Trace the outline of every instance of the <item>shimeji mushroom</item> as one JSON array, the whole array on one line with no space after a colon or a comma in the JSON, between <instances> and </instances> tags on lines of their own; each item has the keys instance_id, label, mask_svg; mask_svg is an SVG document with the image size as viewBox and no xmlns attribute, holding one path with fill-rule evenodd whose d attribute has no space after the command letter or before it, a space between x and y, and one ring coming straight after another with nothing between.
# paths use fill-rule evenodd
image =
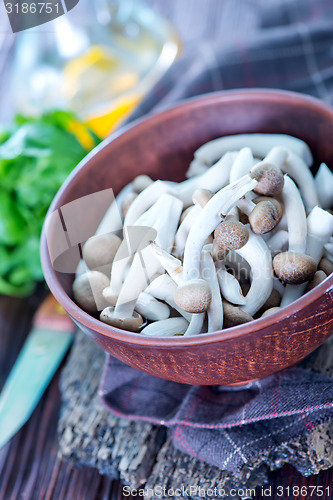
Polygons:
<instances>
[{"instance_id":1,"label":"shimeji mushroom","mask_svg":"<svg viewBox=\"0 0 333 500\"><path fill-rule=\"evenodd\" d=\"M190 230L185 247L183 264L185 281L190 279L199 276L200 261L201 251L208 237L236 203L243 196L257 185L257 181L246 175L234 183L223 188L214 195L201 211L197 219Z\"/></svg>"},{"instance_id":2,"label":"shimeji mushroom","mask_svg":"<svg viewBox=\"0 0 333 500\"><path fill-rule=\"evenodd\" d=\"M113 305L117 302L120 291L124 280L126 268L130 261L133 253L131 250L131 232L129 232L127 227L124 227L124 238L114 258L111 270L111 278L109 288L105 290L104 294L108 301ZM171 217L176 217L177 219L180 201L167 194L163 194L147 211L138 218L134 224L135 227L153 227L157 220L161 217L161 213L164 212L169 213ZM175 200L175 212L173 215L173 206Z\"/></svg>"},{"instance_id":3,"label":"shimeji mushroom","mask_svg":"<svg viewBox=\"0 0 333 500\"><path fill-rule=\"evenodd\" d=\"M89 238L83 246L82 251L83 260L84 260L89 269L101 271L110 276L111 266L122 240L114 234L110 233L108 234L100 234Z\"/></svg>"},{"instance_id":4,"label":"shimeji mushroom","mask_svg":"<svg viewBox=\"0 0 333 500\"><path fill-rule=\"evenodd\" d=\"M266 310L261 316L262 318L265 317L269 316L281 310L281 307L276 306Z\"/></svg>"},{"instance_id":5,"label":"shimeji mushroom","mask_svg":"<svg viewBox=\"0 0 333 500\"><path fill-rule=\"evenodd\" d=\"M261 201L255 203L246 197L243 198L236 204L240 210L247 215L252 231L257 234L263 234L268 232L275 228L282 218L282 208L279 202L273 198Z\"/></svg>"},{"instance_id":6,"label":"shimeji mushroom","mask_svg":"<svg viewBox=\"0 0 333 500\"><path fill-rule=\"evenodd\" d=\"M327 166L325 163L322 163L319 168L315 176L315 184L317 191L319 199L320 204L324 209L333 207L333 174L331 170Z\"/></svg>"},{"instance_id":7,"label":"shimeji mushroom","mask_svg":"<svg viewBox=\"0 0 333 500\"><path fill-rule=\"evenodd\" d=\"M239 305L243 305L247 302L242 292L239 282L236 277L228 272L223 261L217 260L215 263L217 277L221 292L224 298L229 302L233 304Z\"/></svg>"},{"instance_id":8,"label":"shimeji mushroom","mask_svg":"<svg viewBox=\"0 0 333 500\"><path fill-rule=\"evenodd\" d=\"M309 211L317 205L319 204L319 200L316 188L315 180L308 166L302 158L293 152L289 152L285 162L281 168L284 172L290 176L297 184L303 200L306 210Z\"/></svg>"},{"instance_id":9,"label":"shimeji mushroom","mask_svg":"<svg viewBox=\"0 0 333 500\"><path fill-rule=\"evenodd\" d=\"M199 188L208 190L214 192L218 191L229 183L229 173L237 153L232 152L228 152L222 156L220 160L207 170L207 171L200 175L186 180L173 186L173 194L182 200L185 206L192 204L192 196L194 191Z\"/></svg>"},{"instance_id":10,"label":"shimeji mushroom","mask_svg":"<svg viewBox=\"0 0 333 500\"><path fill-rule=\"evenodd\" d=\"M246 147L240 150L234 161L230 171L229 178L229 182L231 183L236 181L245 175L248 174L251 169L256 163L251 152L250 148Z\"/></svg>"},{"instance_id":11,"label":"shimeji mushroom","mask_svg":"<svg viewBox=\"0 0 333 500\"><path fill-rule=\"evenodd\" d=\"M193 313L200 313L205 312L208 308L212 297L211 290L206 280L199 278L188 281L185 280L181 261L159 247L156 242L152 242L152 249L161 264L178 286L174 296L175 303L186 312Z\"/></svg>"},{"instance_id":12,"label":"shimeji mushroom","mask_svg":"<svg viewBox=\"0 0 333 500\"><path fill-rule=\"evenodd\" d=\"M177 305L174 300L174 295L177 289L177 285L173 279L167 274L163 274L153 279L146 289L145 292L151 295L157 299L161 301L166 302L169 306L180 314L189 322L190 322L192 315L188 313L179 307Z\"/></svg>"},{"instance_id":13,"label":"shimeji mushroom","mask_svg":"<svg viewBox=\"0 0 333 500\"><path fill-rule=\"evenodd\" d=\"M123 201L127 196L128 194L133 192L133 183L131 182L124 187L115 198L106 212L97 229L95 235L105 234L112 233L117 234L119 237L121 233L123 220L122 215L122 205Z\"/></svg>"},{"instance_id":14,"label":"shimeji mushroom","mask_svg":"<svg viewBox=\"0 0 333 500\"><path fill-rule=\"evenodd\" d=\"M196 189L192 195L192 199L195 204L189 208L188 212L183 219L176 233L173 252L177 256L182 256L184 251L185 246L188 234L193 224L201 211L202 207L204 207L213 195L209 190L203 189Z\"/></svg>"},{"instance_id":15,"label":"shimeji mushroom","mask_svg":"<svg viewBox=\"0 0 333 500\"><path fill-rule=\"evenodd\" d=\"M182 256L184 251L188 234L193 224L201 211L201 205L193 205L190 209L179 226L175 236L174 246L173 253L178 257Z\"/></svg>"},{"instance_id":16,"label":"shimeji mushroom","mask_svg":"<svg viewBox=\"0 0 333 500\"><path fill-rule=\"evenodd\" d=\"M132 193L128 193L124 198L122 202L122 208L121 206L122 212L122 217L124 220L126 216L129 208L138 195L137 193L133 192Z\"/></svg>"},{"instance_id":17,"label":"shimeji mushroom","mask_svg":"<svg viewBox=\"0 0 333 500\"><path fill-rule=\"evenodd\" d=\"M174 317L154 322L148 325L142 329L141 334L142 335L154 337L170 337L178 335L183 335L188 328L189 324L184 317Z\"/></svg>"},{"instance_id":18,"label":"shimeji mushroom","mask_svg":"<svg viewBox=\"0 0 333 500\"><path fill-rule=\"evenodd\" d=\"M308 166L303 158L291 151L281 146L278 146L273 148L265 158L259 165L263 166L271 164L290 176L294 180L298 186L304 202L306 209L310 210L318 204L318 197L314 178ZM256 188L260 190L260 185Z\"/></svg>"},{"instance_id":19,"label":"shimeji mushroom","mask_svg":"<svg viewBox=\"0 0 333 500\"><path fill-rule=\"evenodd\" d=\"M261 236L253 233L249 227L249 238L247 244L233 252L237 253L250 264L252 278L250 288L245 298L247 303L241 307L241 310L253 316L263 305L266 302L272 291L273 285L272 259L271 254L265 242Z\"/></svg>"},{"instance_id":20,"label":"shimeji mushroom","mask_svg":"<svg viewBox=\"0 0 333 500\"><path fill-rule=\"evenodd\" d=\"M132 329L133 327L132 321L136 302L141 292L147 287L147 283L160 269L160 263L152 250L151 245L148 246L135 253L132 264L126 277L123 283L114 309L108 308L107 315L101 315L101 319L115 326L119 326L119 322L125 330L128 321ZM172 247L174 237L183 206L181 201L169 195L164 195L169 197L169 201L160 214L156 221L151 227L157 231L157 238L162 248L168 248Z\"/></svg>"},{"instance_id":21,"label":"shimeji mushroom","mask_svg":"<svg viewBox=\"0 0 333 500\"><path fill-rule=\"evenodd\" d=\"M77 277L73 283L73 293L75 301L81 308L90 313L95 313L107 306L107 304L102 294L104 288L108 286L109 281L105 274L95 270L91 270Z\"/></svg>"},{"instance_id":22,"label":"shimeji mushroom","mask_svg":"<svg viewBox=\"0 0 333 500\"><path fill-rule=\"evenodd\" d=\"M288 135L280 134L262 134L241 134L222 137L213 140L202 145L194 154L194 158L205 164L210 165L228 151L235 151L247 147L251 149L254 156L264 158L274 146L280 146L288 149L303 158L307 165L311 166L313 161L311 152L307 144L303 141L297 138Z\"/></svg>"},{"instance_id":23,"label":"shimeji mushroom","mask_svg":"<svg viewBox=\"0 0 333 500\"><path fill-rule=\"evenodd\" d=\"M253 321L253 317L251 315L244 311L239 307L235 306L224 300L223 303L224 325L225 328L228 328L240 325L248 322Z\"/></svg>"},{"instance_id":24,"label":"shimeji mushroom","mask_svg":"<svg viewBox=\"0 0 333 500\"><path fill-rule=\"evenodd\" d=\"M318 270L310 281L307 283L306 288L306 292L308 292L310 291L317 286L327 278L327 276L325 272L321 270Z\"/></svg>"},{"instance_id":25,"label":"shimeji mushroom","mask_svg":"<svg viewBox=\"0 0 333 500\"><path fill-rule=\"evenodd\" d=\"M263 161L255 165L250 171L250 175L258 181L257 185L255 186L254 191L259 194L264 195L274 196L280 194L283 188L284 180L283 174L280 168L271 163L267 162Z\"/></svg>"},{"instance_id":26,"label":"shimeji mushroom","mask_svg":"<svg viewBox=\"0 0 333 500\"><path fill-rule=\"evenodd\" d=\"M221 330L223 327L223 312L222 301L219 284L213 259L210 252L212 251L212 245L207 245L203 248L201 260L201 275L207 282L210 288L212 297L207 310L208 324L207 332L211 332Z\"/></svg>"},{"instance_id":27,"label":"shimeji mushroom","mask_svg":"<svg viewBox=\"0 0 333 500\"><path fill-rule=\"evenodd\" d=\"M328 242L333 230L333 216L328 212L316 206L310 213L306 221L307 234L306 239L306 253L313 261L314 270L311 276L306 281L310 280L313 276L324 252L324 245ZM305 282L293 286L293 285L287 286L281 302L281 306L284 307L300 297L305 292L306 286Z\"/></svg>"},{"instance_id":28,"label":"shimeji mushroom","mask_svg":"<svg viewBox=\"0 0 333 500\"><path fill-rule=\"evenodd\" d=\"M306 249L307 229L306 215L303 203L299 192L294 182L286 174L282 196L288 223L289 244L289 248L287 252L282 252L276 255L273 260L273 267L276 274L283 282L291 284L299 284L308 281L316 271L317 265L314 259L305 253Z\"/></svg>"},{"instance_id":29,"label":"shimeji mushroom","mask_svg":"<svg viewBox=\"0 0 333 500\"><path fill-rule=\"evenodd\" d=\"M333 271L333 262L329 259L324 257L320 259L320 261L318 267L319 270L323 270L327 275L330 275Z\"/></svg>"},{"instance_id":30,"label":"shimeji mushroom","mask_svg":"<svg viewBox=\"0 0 333 500\"><path fill-rule=\"evenodd\" d=\"M142 174L134 178L133 183L133 191L138 194L145 190L148 187L154 182L148 175Z\"/></svg>"},{"instance_id":31,"label":"shimeji mushroom","mask_svg":"<svg viewBox=\"0 0 333 500\"><path fill-rule=\"evenodd\" d=\"M174 294L174 301L177 306L187 312L192 313L189 326L184 335L186 336L195 335L201 333L205 316L205 312L209 307L212 297L212 292L207 282L202 279L194 279L189 281L185 281L183 273L183 268L180 261L162 249L153 241L152 248L156 255L159 259L161 264L178 286Z\"/></svg>"},{"instance_id":32,"label":"shimeji mushroom","mask_svg":"<svg viewBox=\"0 0 333 500\"><path fill-rule=\"evenodd\" d=\"M124 187L115 198L110 205L108 209L104 215L96 231L94 237L100 235L113 234L119 236L122 234L122 225L123 221L122 216L122 211L121 209L123 200L128 194L133 192L133 183L131 182ZM84 273L86 269L84 263L81 259L77 267L76 272L76 277Z\"/></svg>"},{"instance_id":33,"label":"shimeji mushroom","mask_svg":"<svg viewBox=\"0 0 333 500\"><path fill-rule=\"evenodd\" d=\"M198 188L204 188L212 191L216 191L228 183L229 174L235 155L232 153L227 153L219 161L203 174L186 180L180 183L165 181L156 181L139 194L129 208L124 222L124 226L133 225L137 218L141 215L164 193L172 194L183 201L184 206L189 206L192 202L192 195L194 190Z\"/></svg>"},{"instance_id":34,"label":"shimeji mushroom","mask_svg":"<svg viewBox=\"0 0 333 500\"><path fill-rule=\"evenodd\" d=\"M147 188L140 192L128 209L126 216L124 220L124 227L134 225L138 218L143 214L164 194L172 192L172 186L176 184L172 182L167 181L163 181L157 180L148 186Z\"/></svg>"},{"instance_id":35,"label":"shimeji mushroom","mask_svg":"<svg viewBox=\"0 0 333 500\"><path fill-rule=\"evenodd\" d=\"M288 232L285 230L279 230L275 232L274 232L267 242L266 242L270 250L272 255L275 256L276 253L280 253L281 252L287 247L289 239Z\"/></svg>"},{"instance_id":36,"label":"shimeji mushroom","mask_svg":"<svg viewBox=\"0 0 333 500\"><path fill-rule=\"evenodd\" d=\"M158 321L167 319L170 315L170 310L166 303L161 302L149 294L145 292L141 292L136 302L135 309L141 316L150 321Z\"/></svg>"}]
</instances>

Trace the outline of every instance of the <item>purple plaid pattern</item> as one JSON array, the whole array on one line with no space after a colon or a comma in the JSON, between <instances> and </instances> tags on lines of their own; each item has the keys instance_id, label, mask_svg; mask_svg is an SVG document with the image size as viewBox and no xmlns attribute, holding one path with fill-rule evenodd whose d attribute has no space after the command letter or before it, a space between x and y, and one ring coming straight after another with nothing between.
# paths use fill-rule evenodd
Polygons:
<instances>
[{"instance_id":1,"label":"purple plaid pattern","mask_svg":"<svg viewBox=\"0 0 333 500\"><path fill-rule=\"evenodd\" d=\"M175 446L187 453L219 467L235 472L259 453L309 433L314 426L333 418L333 380L320 374L300 368L294 368L238 388L189 386L161 380L135 370L108 356L100 391L102 399L111 412L122 417L141 419L170 428ZM224 22L221 36L215 36L213 42L208 37L199 44L190 43L182 56L132 114L131 120L161 109L185 98L216 90L252 87L281 88L310 94L333 104L333 0L274 0L268 1L225 0L217 4L225 9L232 23Z\"/></svg>"},{"instance_id":2,"label":"purple plaid pattern","mask_svg":"<svg viewBox=\"0 0 333 500\"><path fill-rule=\"evenodd\" d=\"M327 377L309 370L297 367L239 387L213 386L191 386L158 379L136 370L113 358L108 356L100 389L100 394L105 405L114 414L121 417L144 420L159 425L165 425L171 429L175 446L187 453L223 469L238 471L244 463L265 450L272 449L278 443L287 442L309 432L314 426L333 418L333 381Z\"/></svg>"}]
</instances>

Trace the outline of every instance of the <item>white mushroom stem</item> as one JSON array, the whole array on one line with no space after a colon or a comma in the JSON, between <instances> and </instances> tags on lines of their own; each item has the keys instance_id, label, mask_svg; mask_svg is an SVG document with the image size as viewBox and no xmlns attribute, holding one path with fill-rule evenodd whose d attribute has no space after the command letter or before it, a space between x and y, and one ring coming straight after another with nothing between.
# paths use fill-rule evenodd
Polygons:
<instances>
[{"instance_id":1,"label":"white mushroom stem","mask_svg":"<svg viewBox=\"0 0 333 500\"><path fill-rule=\"evenodd\" d=\"M212 245L206 245L203 249L201 260L201 274L202 278L206 280L210 287L212 294L212 298L209 306L207 311L208 323L208 328L207 332L220 331L223 327L223 315L222 300L214 262L210 252L212 251Z\"/></svg>"},{"instance_id":2,"label":"white mushroom stem","mask_svg":"<svg viewBox=\"0 0 333 500\"><path fill-rule=\"evenodd\" d=\"M307 221L307 235L306 254L313 258L318 265L320 260L324 253L324 246L329 240L333 231L333 216L328 212L318 207L315 207L308 216ZM304 294L307 284L307 282L296 285L287 285L285 289L281 303L281 307L284 307L296 300Z\"/></svg>"},{"instance_id":3,"label":"white mushroom stem","mask_svg":"<svg viewBox=\"0 0 333 500\"><path fill-rule=\"evenodd\" d=\"M260 162L262 166L267 165L268 166L272 164L277 167L281 169L282 169L284 163L288 156L288 151L286 148L279 146L274 146L268 153L261 162Z\"/></svg>"},{"instance_id":4,"label":"white mushroom stem","mask_svg":"<svg viewBox=\"0 0 333 500\"><path fill-rule=\"evenodd\" d=\"M189 178L200 175L207 171L209 167L208 165L197 159L193 159L189 167L185 174L185 178Z\"/></svg>"},{"instance_id":5,"label":"white mushroom stem","mask_svg":"<svg viewBox=\"0 0 333 500\"><path fill-rule=\"evenodd\" d=\"M145 174L140 174L142 175L139 175L133 179L133 191L138 194L140 193L150 185L154 182L149 176Z\"/></svg>"},{"instance_id":6,"label":"white mushroom stem","mask_svg":"<svg viewBox=\"0 0 333 500\"><path fill-rule=\"evenodd\" d=\"M159 301L151 295L145 292L141 292L137 300L135 307L136 311L142 316L148 320L153 321L166 320L170 315L170 309L166 304Z\"/></svg>"},{"instance_id":7,"label":"white mushroom stem","mask_svg":"<svg viewBox=\"0 0 333 500\"><path fill-rule=\"evenodd\" d=\"M319 168L315 176L315 183L320 204L324 209L333 207L333 174L331 170L327 166L325 163L322 163Z\"/></svg>"},{"instance_id":8,"label":"white mushroom stem","mask_svg":"<svg viewBox=\"0 0 333 500\"><path fill-rule=\"evenodd\" d=\"M319 200L317 192L314 178L308 166L304 160L299 156L293 152L289 152L285 162L281 168L281 170L290 176L297 184L299 189L307 211L309 211L317 205L319 204Z\"/></svg>"},{"instance_id":9,"label":"white mushroom stem","mask_svg":"<svg viewBox=\"0 0 333 500\"><path fill-rule=\"evenodd\" d=\"M254 165L255 163L251 150L247 147L241 149L234 161L232 167L230 171L229 180L230 183L234 182L248 173Z\"/></svg>"},{"instance_id":10,"label":"white mushroom stem","mask_svg":"<svg viewBox=\"0 0 333 500\"><path fill-rule=\"evenodd\" d=\"M181 285L184 283L184 279L182 262L177 258L172 255L163 249L159 246L155 240L151 245L152 251L159 261L161 265L168 274L174 281L177 285Z\"/></svg>"},{"instance_id":11,"label":"white mushroom stem","mask_svg":"<svg viewBox=\"0 0 333 500\"><path fill-rule=\"evenodd\" d=\"M170 318L154 322L142 329L141 334L142 335L154 337L171 337L177 335L183 335L188 328L189 324L185 319L181 317Z\"/></svg>"},{"instance_id":12,"label":"white mushroom stem","mask_svg":"<svg viewBox=\"0 0 333 500\"><path fill-rule=\"evenodd\" d=\"M159 271L161 266L159 261L152 249L151 245L149 245L135 254L131 267L120 291L119 296L114 311L114 315L130 317L133 312L136 301L139 295L147 286L151 278ZM163 210L152 228L156 230L158 242L163 249L172 247L175 234L183 206L181 201L169 195L164 195L170 198L168 204L163 206Z\"/></svg>"},{"instance_id":13,"label":"white mushroom stem","mask_svg":"<svg viewBox=\"0 0 333 500\"><path fill-rule=\"evenodd\" d=\"M116 301L121 289L125 276L126 267L132 257L133 253L131 248L131 244L141 243L136 241L131 242L131 230L126 226L124 229L124 238L116 254L112 265L110 285L108 293L108 297L114 296L114 301ZM163 194L145 213L141 215L133 225L136 226L154 227L154 225L159 219L164 212L169 213L170 217L174 217L177 219L181 202L177 199L168 194ZM164 233L170 231L171 235L173 232L172 224L175 227L176 223L172 218L170 230L168 227L169 222L167 220L165 228L160 229ZM173 243L172 241L169 247L171 247Z\"/></svg>"},{"instance_id":14,"label":"white mushroom stem","mask_svg":"<svg viewBox=\"0 0 333 500\"><path fill-rule=\"evenodd\" d=\"M307 221L308 236L307 239L307 254L313 257L318 264L324 252L324 247L329 241L331 237L333 230L333 215L326 211L318 207L315 207L308 216Z\"/></svg>"},{"instance_id":15,"label":"white mushroom stem","mask_svg":"<svg viewBox=\"0 0 333 500\"><path fill-rule=\"evenodd\" d=\"M229 183L229 175L233 162L238 153L232 152L228 152L223 155L221 159L200 176L193 177L175 185L173 193L182 200L185 206L192 204L192 195L194 191L199 188L206 189L213 192L216 192Z\"/></svg>"},{"instance_id":16,"label":"white mushroom stem","mask_svg":"<svg viewBox=\"0 0 333 500\"><path fill-rule=\"evenodd\" d=\"M225 299L233 304L240 305L246 305L246 300L242 292L239 282L235 276L227 271L223 262L218 261L215 262L216 270L217 277L220 288L222 294Z\"/></svg>"},{"instance_id":17,"label":"white mushroom stem","mask_svg":"<svg viewBox=\"0 0 333 500\"><path fill-rule=\"evenodd\" d=\"M178 229L175 236L174 247L173 253L177 256L182 256L185 248L187 238L190 230L195 221L200 213L202 209L200 205L194 205L190 210L183 220Z\"/></svg>"},{"instance_id":18,"label":"white mushroom stem","mask_svg":"<svg viewBox=\"0 0 333 500\"><path fill-rule=\"evenodd\" d=\"M195 152L194 157L203 163L210 165L219 158L226 152L232 150L240 150L241 148L248 147L252 150L253 155L263 159L274 146L281 146L286 148L303 158L307 165L312 165L313 161L311 152L307 144L303 141L297 138L288 135L280 134L239 134L218 138L203 145Z\"/></svg>"},{"instance_id":19,"label":"white mushroom stem","mask_svg":"<svg viewBox=\"0 0 333 500\"><path fill-rule=\"evenodd\" d=\"M185 248L183 264L185 280L190 278L199 276L200 258L201 251L208 237L215 229L222 219L237 202L240 198L253 189L257 185L257 181L247 175L242 178L218 191L202 209L197 219L189 232Z\"/></svg>"},{"instance_id":20,"label":"white mushroom stem","mask_svg":"<svg viewBox=\"0 0 333 500\"><path fill-rule=\"evenodd\" d=\"M276 232L270 237L266 243L270 250L273 255L278 252L285 250L288 244L289 240L289 236L287 231L283 230L279 230Z\"/></svg>"},{"instance_id":21,"label":"white mushroom stem","mask_svg":"<svg viewBox=\"0 0 333 500\"><path fill-rule=\"evenodd\" d=\"M206 313L194 313L196 314L192 314L191 320L189 325L187 329L184 334L184 336L190 336L199 335L202 331L204 321Z\"/></svg>"},{"instance_id":22,"label":"white mushroom stem","mask_svg":"<svg viewBox=\"0 0 333 500\"><path fill-rule=\"evenodd\" d=\"M296 186L292 179L287 175L285 175L285 180L282 195L283 202L287 219L289 242L289 251L298 252L296 253L304 254L306 250L307 228L306 214L302 199Z\"/></svg>"},{"instance_id":23,"label":"white mushroom stem","mask_svg":"<svg viewBox=\"0 0 333 500\"><path fill-rule=\"evenodd\" d=\"M247 261L251 268L252 279L250 288L246 296L246 304L240 307L242 310L252 316L261 308L271 294L273 286L273 280L272 261L271 254L265 242L261 236L253 233L249 227L249 239L245 246L234 251Z\"/></svg>"},{"instance_id":24,"label":"white mushroom stem","mask_svg":"<svg viewBox=\"0 0 333 500\"><path fill-rule=\"evenodd\" d=\"M168 274L163 274L154 279L148 286L145 291L157 299L166 302L169 306L181 314L189 323L192 317L192 314L185 311L182 308L178 307L174 300L174 296L177 289L177 284L173 280Z\"/></svg>"}]
</instances>

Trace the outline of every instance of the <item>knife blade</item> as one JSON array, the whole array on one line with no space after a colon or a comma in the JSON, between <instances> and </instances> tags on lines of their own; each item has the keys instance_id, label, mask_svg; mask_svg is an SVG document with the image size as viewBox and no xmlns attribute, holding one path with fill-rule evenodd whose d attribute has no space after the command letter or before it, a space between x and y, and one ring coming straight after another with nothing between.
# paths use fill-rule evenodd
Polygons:
<instances>
[{"instance_id":1,"label":"knife blade","mask_svg":"<svg viewBox=\"0 0 333 500\"><path fill-rule=\"evenodd\" d=\"M74 332L76 327L67 315L64 310L56 301L50 294L42 303L34 317L32 329L29 334L7 379L0 396L0 450L27 421L30 417L52 378L72 341Z\"/></svg>"}]
</instances>

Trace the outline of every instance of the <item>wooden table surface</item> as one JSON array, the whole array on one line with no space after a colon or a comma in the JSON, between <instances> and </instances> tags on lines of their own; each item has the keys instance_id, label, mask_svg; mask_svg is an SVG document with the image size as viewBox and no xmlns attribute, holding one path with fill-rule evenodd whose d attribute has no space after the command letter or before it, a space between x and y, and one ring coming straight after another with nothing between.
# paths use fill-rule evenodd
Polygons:
<instances>
[{"instance_id":1,"label":"wooden table surface","mask_svg":"<svg viewBox=\"0 0 333 500\"><path fill-rule=\"evenodd\" d=\"M57 456L58 444L56 430L60 404L59 381L60 367L30 420L4 448L0 450L0 500L13 500L17 499L32 500L86 500L123 498L122 485L117 481L113 481L91 469L73 469L70 464L62 462ZM221 0L152 0L146 0L171 19L182 36L184 43L191 43L198 33L204 38L219 37L219 23L215 20L227 15L226 11L230 6L230 2ZM31 327L32 317L45 291L43 287L37 293L28 299L19 299L2 296L0 300L0 391ZM282 486L318 486L325 487L333 484L333 473L331 469L316 476L303 477L290 466L285 466L271 476L272 495L262 496L259 492L256 498L266 498L279 499L277 487ZM13 35L6 36L0 31L0 68L2 78L6 64L6 49L13 41ZM299 499L308 497L293 493L292 488L289 495L283 497ZM311 498L333 498L325 494L322 496L312 495ZM247 4L242 0L237 0L241 6Z\"/></svg>"}]
</instances>

